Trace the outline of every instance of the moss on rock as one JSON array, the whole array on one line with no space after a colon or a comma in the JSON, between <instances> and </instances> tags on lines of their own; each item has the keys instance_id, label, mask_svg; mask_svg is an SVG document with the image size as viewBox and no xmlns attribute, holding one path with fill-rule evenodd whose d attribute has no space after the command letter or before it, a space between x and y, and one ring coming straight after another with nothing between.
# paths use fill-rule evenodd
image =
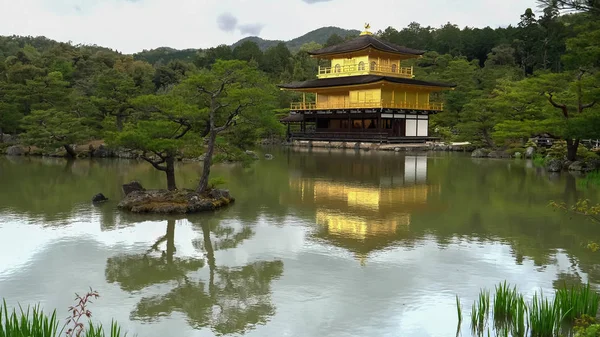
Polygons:
<instances>
[{"instance_id":1,"label":"moss on rock","mask_svg":"<svg viewBox=\"0 0 600 337\"><path fill-rule=\"evenodd\" d=\"M227 190L217 190L215 189L206 194L199 194L192 190L177 190L173 191L163 190L143 190L131 192L118 204L118 208L137 213L157 213L168 214L177 213L181 214L192 213L215 210L227 206L235 200Z\"/></svg>"}]
</instances>

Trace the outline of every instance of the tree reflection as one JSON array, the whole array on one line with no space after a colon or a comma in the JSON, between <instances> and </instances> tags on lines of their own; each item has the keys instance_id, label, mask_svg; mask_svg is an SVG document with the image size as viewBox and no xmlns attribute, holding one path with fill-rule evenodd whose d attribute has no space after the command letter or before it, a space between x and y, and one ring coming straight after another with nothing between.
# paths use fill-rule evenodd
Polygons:
<instances>
[{"instance_id":1,"label":"tree reflection","mask_svg":"<svg viewBox=\"0 0 600 337\"><path fill-rule=\"evenodd\" d=\"M128 291L135 291L140 290L151 285L174 280L181 280L185 278L187 273L202 268L206 262L202 259L191 258L187 259L175 257L175 245L174 241L175 227L175 220L167 220L166 234L158 239L144 254L124 255L120 255L108 258L105 273L106 280L111 283L116 282L120 284L121 289ZM162 243L166 243L166 250L161 251L159 247Z\"/></svg>"},{"instance_id":2,"label":"tree reflection","mask_svg":"<svg viewBox=\"0 0 600 337\"><path fill-rule=\"evenodd\" d=\"M251 329L258 324L265 324L276 311L271 299L271 282L283 274L283 262L278 260L272 261L258 261L239 267L219 267L216 262L215 250L235 249L244 241L252 237L255 231L245 225L238 229L220 224L218 220L214 219L201 222L202 237L193 241L193 246L205 253L205 258L201 260L180 258L176 256L174 238L175 220L168 220L166 234L158 239L144 254L109 258L107 262L106 277L109 282L119 282L121 288L127 291L139 290L153 284L175 281L177 285L167 293L143 297L131 313L132 319L148 321L177 312L185 314L190 325L195 328L210 328L218 334L241 333ZM189 273L204 266L205 260L209 268L208 280L197 279ZM164 244L166 248L161 251L159 247ZM153 256L159 251L161 256Z\"/></svg>"}]
</instances>

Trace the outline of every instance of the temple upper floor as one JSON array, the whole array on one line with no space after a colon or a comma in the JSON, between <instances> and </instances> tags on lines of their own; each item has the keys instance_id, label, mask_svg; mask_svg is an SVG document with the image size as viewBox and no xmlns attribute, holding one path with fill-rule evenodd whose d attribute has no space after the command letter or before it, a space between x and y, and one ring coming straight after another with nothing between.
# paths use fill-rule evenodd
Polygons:
<instances>
[{"instance_id":1,"label":"temple upper floor","mask_svg":"<svg viewBox=\"0 0 600 337\"><path fill-rule=\"evenodd\" d=\"M330 65L319 67L318 72L318 78L328 78L344 76L371 75L375 75L410 78L414 78L413 67L403 67L401 61L419 57L426 52L397 45L381 40L368 31L364 31L359 37L344 42L336 45L309 52L312 57L330 60ZM368 24L364 28L369 29Z\"/></svg>"},{"instance_id":2,"label":"temple upper floor","mask_svg":"<svg viewBox=\"0 0 600 337\"><path fill-rule=\"evenodd\" d=\"M391 57L377 53L368 53L370 54L357 56L349 58L335 58L331 60L331 66L325 67L319 66L317 75L318 79L345 76L372 75L378 75L395 77L414 78L413 67L401 67L401 59Z\"/></svg>"}]
</instances>

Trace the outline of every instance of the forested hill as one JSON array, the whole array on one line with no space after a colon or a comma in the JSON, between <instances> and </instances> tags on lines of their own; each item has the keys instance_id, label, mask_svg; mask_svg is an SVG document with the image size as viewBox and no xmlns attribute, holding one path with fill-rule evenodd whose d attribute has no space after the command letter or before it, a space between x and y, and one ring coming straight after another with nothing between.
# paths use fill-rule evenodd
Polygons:
<instances>
[{"instance_id":1,"label":"forested hill","mask_svg":"<svg viewBox=\"0 0 600 337\"><path fill-rule=\"evenodd\" d=\"M324 45L331 36L336 35L342 38L358 35L361 32L357 30L349 30L337 27L322 27L299 37L288 41L272 40L266 40L259 37L249 37L242 39L231 46L233 49L247 41L251 41L256 43L262 51L266 50L277 45L279 42L284 42L291 52L296 52L300 49L302 45L313 42Z\"/></svg>"},{"instance_id":2,"label":"forested hill","mask_svg":"<svg viewBox=\"0 0 600 337\"><path fill-rule=\"evenodd\" d=\"M340 38L344 38L358 35L361 32L357 30L348 30L336 27L322 27L306 34L288 41L272 40L267 40L254 36L243 38L229 47L233 50L247 42L256 44L261 51L265 51L276 46L280 43L284 43L292 53L298 52L303 45L313 43L321 45L325 45L332 36L334 41ZM171 61L178 60L188 62L193 62L195 57L203 51L200 49L189 49L179 50L167 47L162 47L150 50L147 50L134 54L135 59L145 61L155 65L158 62L165 64Z\"/></svg>"},{"instance_id":3,"label":"forested hill","mask_svg":"<svg viewBox=\"0 0 600 337\"><path fill-rule=\"evenodd\" d=\"M432 101L444 103L444 112L431 117L431 132L445 140L467 141L487 147L523 145L522 140L536 134L549 133L565 139L600 138L600 33L600 4L582 8L579 0L569 0L578 13L563 14L554 0L537 0L544 8L539 13L525 7L517 25L497 28L459 27L451 23L435 28L412 23L406 27L390 28L376 33L379 38L398 44L427 51L421 59L402 61L407 66L413 66L417 79L456 84L455 90L432 95ZM138 96L164 94L190 77L212 68L217 60L244 60L267 75L272 85L315 78L319 66L326 66L328 62L310 57L308 51L342 42L344 38L337 34L330 35L323 44L312 40L325 38L327 30L318 30L306 36L287 42L281 42L264 51L253 41L245 41L233 48L227 45L200 50L180 50L162 48L133 55L126 55L106 48L57 42L43 37L0 37L0 133L24 133L38 131L29 117L33 114L63 118L70 116L81 121L95 137L100 137L110 123L124 123L132 119L131 101ZM276 90L274 94L279 109L289 108L290 102L302 99L297 93ZM56 115L57 107L61 107L63 115ZM291 50L300 43L297 53ZM56 125L67 125L57 120Z\"/></svg>"}]
</instances>

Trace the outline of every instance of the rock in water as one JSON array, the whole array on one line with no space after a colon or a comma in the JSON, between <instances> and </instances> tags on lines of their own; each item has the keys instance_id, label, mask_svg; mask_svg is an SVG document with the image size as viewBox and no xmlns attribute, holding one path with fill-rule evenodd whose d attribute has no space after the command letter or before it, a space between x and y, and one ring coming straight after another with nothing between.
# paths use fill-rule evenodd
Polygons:
<instances>
[{"instance_id":1,"label":"rock in water","mask_svg":"<svg viewBox=\"0 0 600 337\"><path fill-rule=\"evenodd\" d=\"M6 154L10 156L19 156L24 154L24 152L21 146L15 145L16 146L11 146L6 149Z\"/></svg>"},{"instance_id":2,"label":"rock in water","mask_svg":"<svg viewBox=\"0 0 600 337\"><path fill-rule=\"evenodd\" d=\"M481 158L488 157L488 155L490 152L489 150L481 148L482 149L477 149L472 152L471 157L476 158Z\"/></svg>"},{"instance_id":3,"label":"rock in water","mask_svg":"<svg viewBox=\"0 0 600 337\"><path fill-rule=\"evenodd\" d=\"M246 155L250 156L254 159L258 159L259 158L257 154L253 151L247 150L245 151Z\"/></svg>"},{"instance_id":4,"label":"rock in water","mask_svg":"<svg viewBox=\"0 0 600 337\"><path fill-rule=\"evenodd\" d=\"M229 190L213 189L213 190L209 192L208 196L213 199L219 200L220 199L231 199L231 196Z\"/></svg>"},{"instance_id":5,"label":"rock in water","mask_svg":"<svg viewBox=\"0 0 600 337\"><path fill-rule=\"evenodd\" d=\"M135 181L130 182L130 183L122 185L122 187L123 191L126 196L135 191L145 191L145 189L140 183L136 181Z\"/></svg>"},{"instance_id":6,"label":"rock in water","mask_svg":"<svg viewBox=\"0 0 600 337\"><path fill-rule=\"evenodd\" d=\"M102 193L98 193L92 198L92 202L95 203L99 203L103 202L108 201L108 197L107 199Z\"/></svg>"},{"instance_id":7,"label":"rock in water","mask_svg":"<svg viewBox=\"0 0 600 337\"><path fill-rule=\"evenodd\" d=\"M510 154L506 153L503 151L493 151L489 153L488 152L488 157L493 158L509 158L511 157Z\"/></svg>"},{"instance_id":8,"label":"rock in water","mask_svg":"<svg viewBox=\"0 0 600 337\"><path fill-rule=\"evenodd\" d=\"M271 154L265 154L265 158L268 160L271 160L275 157Z\"/></svg>"},{"instance_id":9,"label":"rock in water","mask_svg":"<svg viewBox=\"0 0 600 337\"><path fill-rule=\"evenodd\" d=\"M547 171L550 172L559 172L562 170L562 166L563 164L561 160L555 159L550 159L547 164Z\"/></svg>"},{"instance_id":10,"label":"rock in water","mask_svg":"<svg viewBox=\"0 0 600 337\"><path fill-rule=\"evenodd\" d=\"M533 158L533 157L535 154L535 148L533 147L529 147L526 149L525 156L527 158Z\"/></svg>"},{"instance_id":11,"label":"rock in water","mask_svg":"<svg viewBox=\"0 0 600 337\"><path fill-rule=\"evenodd\" d=\"M97 149L93 149L93 148L90 144L90 153L91 151L93 157L102 158L110 157L111 155L111 153L104 144L101 144Z\"/></svg>"},{"instance_id":12,"label":"rock in water","mask_svg":"<svg viewBox=\"0 0 600 337\"><path fill-rule=\"evenodd\" d=\"M584 171L585 169L585 163L584 163L580 161L576 161L572 163L571 163L568 168L569 171Z\"/></svg>"}]
</instances>

